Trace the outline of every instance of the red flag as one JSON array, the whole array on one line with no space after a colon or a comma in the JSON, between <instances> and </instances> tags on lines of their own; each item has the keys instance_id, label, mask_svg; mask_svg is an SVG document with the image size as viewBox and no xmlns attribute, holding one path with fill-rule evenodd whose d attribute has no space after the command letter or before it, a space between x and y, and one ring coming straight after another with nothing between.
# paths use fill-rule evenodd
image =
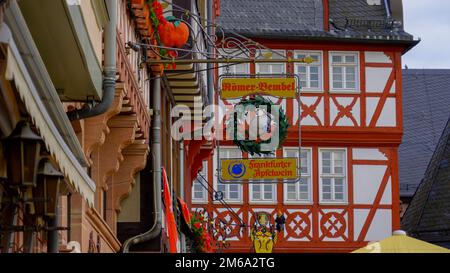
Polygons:
<instances>
[{"instance_id":1,"label":"red flag","mask_svg":"<svg viewBox=\"0 0 450 273\"><path fill-rule=\"evenodd\" d=\"M177 248L178 234L173 211L172 199L171 199L169 186L166 171L164 167L163 166L162 170L164 193L164 201L166 208L166 214L167 226L169 238L169 247L170 253L178 253Z\"/></svg>"}]
</instances>

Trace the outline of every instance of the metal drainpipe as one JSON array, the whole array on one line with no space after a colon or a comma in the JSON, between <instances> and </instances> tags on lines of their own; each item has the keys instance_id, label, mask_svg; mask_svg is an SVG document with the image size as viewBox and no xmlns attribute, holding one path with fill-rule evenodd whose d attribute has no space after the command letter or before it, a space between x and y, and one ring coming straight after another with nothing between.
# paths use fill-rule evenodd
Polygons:
<instances>
[{"instance_id":1,"label":"metal drainpipe","mask_svg":"<svg viewBox=\"0 0 450 273\"><path fill-rule=\"evenodd\" d=\"M148 241L156 237L161 233L162 221L161 211L162 207L161 202L161 181L162 177L161 176L161 75L157 75L154 80L152 95L153 95L152 102L153 113L152 136L153 169L154 178L153 185L154 216L154 223L150 230L144 233L128 239L124 242L123 249L123 253L128 253L132 245Z\"/></svg>"},{"instance_id":2,"label":"metal drainpipe","mask_svg":"<svg viewBox=\"0 0 450 273\"><path fill-rule=\"evenodd\" d=\"M47 253L58 253L59 251L58 247L59 243L58 228L57 230L59 219L59 205L57 208L57 212L55 213L55 217L49 219L48 221L48 225L49 229L47 232Z\"/></svg>"},{"instance_id":3,"label":"metal drainpipe","mask_svg":"<svg viewBox=\"0 0 450 273\"><path fill-rule=\"evenodd\" d=\"M184 140L182 139L181 138L179 151L180 165L180 195L181 199L185 200L184 173ZM186 237L182 232L181 237L181 252L184 253L186 252Z\"/></svg>"},{"instance_id":4,"label":"metal drainpipe","mask_svg":"<svg viewBox=\"0 0 450 273\"><path fill-rule=\"evenodd\" d=\"M116 42L117 32L117 0L106 0L106 2L110 18L108 23L105 28L105 34L104 38L105 42L104 51L105 51L104 64L103 89L103 97L101 102L97 104L90 103L86 103L83 108L67 112L68 117L70 121L83 119L103 114L111 107L115 97L116 73L116 48L117 40Z\"/></svg>"},{"instance_id":5,"label":"metal drainpipe","mask_svg":"<svg viewBox=\"0 0 450 273\"><path fill-rule=\"evenodd\" d=\"M212 63L207 63L207 81L208 99L208 103L211 104L213 103L214 81L214 64ZM214 0L208 0L207 11L207 19L210 24L211 22L211 27L207 28L207 33L209 37L213 37L214 35L214 29L212 26L213 8L214 8L213 4ZM209 42L207 50L209 54L208 53L208 58L211 58L212 53L214 53L214 48Z\"/></svg>"}]
</instances>

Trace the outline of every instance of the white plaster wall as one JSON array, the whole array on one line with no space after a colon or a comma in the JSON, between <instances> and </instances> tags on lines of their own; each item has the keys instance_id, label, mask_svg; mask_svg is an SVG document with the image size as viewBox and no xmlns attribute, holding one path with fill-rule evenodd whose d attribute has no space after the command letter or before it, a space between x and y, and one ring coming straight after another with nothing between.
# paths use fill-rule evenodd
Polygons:
<instances>
[{"instance_id":1,"label":"white plaster wall","mask_svg":"<svg viewBox=\"0 0 450 273\"><path fill-rule=\"evenodd\" d=\"M392 63L392 60L383 52L374 52L369 51L365 52L365 62L368 63Z\"/></svg>"},{"instance_id":2,"label":"white plaster wall","mask_svg":"<svg viewBox=\"0 0 450 273\"><path fill-rule=\"evenodd\" d=\"M382 196L382 198L380 202L380 204L391 205L392 203L392 186L391 179L390 177L386 185L385 190Z\"/></svg>"},{"instance_id":3,"label":"white plaster wall","mask_svg":"<svg viewBox=\"0 0 450 273\"><path fill-rule=\"evenodd\" d=\"M382 93L385 87L389 77L392 71L392 68L386 68L370 67L366 67L366 90L367 92L371 92Z\"/></svg>"},{"instance_id":4,"label":"white plaster wall","mask_svg":"<svg viewBox=\"0 0 450 273\"><path fill-rule=\"evenodd\" d=\"M366 101L366 124L369 125L374 113L378 103L380 99L381 98L367 98Z\"/></svg>"},{"instance_id":5,"label":"white plaster wall","mask_svg":"<svg viewBox=\"0 0 450 273\"><path fill-rule=\"evenodd\" d=\"M396 117L396 102L395 98L388 98L385 103L379 118L376 124L376 126L380 126L393 127L397 126Z\"/></svg>"},{"instance_id":6,"label":"white plaster wall","mask_svg":"<svg viewBox=\"0 0 450 273\"><path fill-rule=\"evenodd\" d=\"M354 160L387 160L387 159L384 154L379 151L378 149L364 148L355 148L352 150L353 154L352 156Z\"/></svg>"},{"instance_id":7,"label":"white plaster wall","mask_svg":"<svg viewBox=\"0 0 450 273\"><path fill-rule=\"evenodd\" d=\"M380 186L383 177L387 167L382 165L353 165L353 182L354 204L373 204L373 202Z\"/></svg>"},{"instance_id":8,"label":"white plaster wall","mask_svg":"<svg viewBox=\"0 0 450 273\"><path fill-rule=\"evenodd\" d=\"M365 238L365 241L377 241L382 240L392 235L392 221L391 210L389 209L378 209L368 230L367 234Z\"/></svg>"},{"instance_id":9,"label":"white plaster wall","mask_svg":"<svg viewBox=\"0 0 450 273\"><path fill-rule=\"evenodd\" d=\"M369 209L355 209L353 214L354 216L354 240L357 240L361 232L363 226L367 218L369 211Z\"/></svg>"}]
</instances>

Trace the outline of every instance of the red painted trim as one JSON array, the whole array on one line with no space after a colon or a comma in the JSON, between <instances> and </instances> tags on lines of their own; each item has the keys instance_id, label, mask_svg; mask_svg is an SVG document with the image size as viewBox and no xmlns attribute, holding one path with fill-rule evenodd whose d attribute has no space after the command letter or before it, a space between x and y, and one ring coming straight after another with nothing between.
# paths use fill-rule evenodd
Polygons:
<instances>
[{"instance_id":1,"label":"red painted trim","mask_svg":"<svg viewBox=\"0 0 450 273\"><path fill-rule=\"evenodd\" d=\"M352 163L354 165L386 165L390 162L386 160L353 160Z\"/></svg>"},{"instance_id":2,"label":"red painted trim","mask_svg":"<svg viewBox=\"0 0 450 273\"><path fill-rule=\"evenodd\" d=\"M403 133L403 111L402 106L403 108L402 98L403 94L402 90L402 70L401 53L396 52L394 56L395 69L396 77L396 82L395 80L396 88L395 93L397 97L396 104L397 128L398 127Z\"/></svg>"},{"instance_id":3,"label":"red painted trim","mask_svg":"<svg viewBox=\"0 0 450 273\"><path fill-rule=\"evenodd\" d=\"M366 63L366 67L381 68L390 68L394 67L394 64L392 63Z\"/></svg>"},{"instance_id":4,"label":"red painted trim","mask_svg":"<svg viewBox=\"0 0 450 273\"><path fill-rule=\"evenodd\" d=\"M312 215L313 233L313 242L317 243L318 241L319 243L319 227L317 223L319 223L318 215L319 209L318 200L320 200L320 198L319 193L320 195L319 186L319 181L318 148L317 146L316 146L312 148L312 178L313 196L312 196L314 203L313 202L313 207L311 209L313 213Z\"/></svg>"},{"instance_id":5,"label":"red painted trim","mask_svg":"<svg viewBox=\"0 0 450 273\"><path fill-rule=\"evenodd\" d=\"M383 109L391 88L394 82L395 78L395 72L393 69L388 79L387 83L385 87L378 103L375 111L369 124L369 127L375 127L379 117L380 117L381 113Z\"/></svg>"},{"instance_id":6,"label":"red painted trim","mask_svg":"<svg viewBox=\"0 0 450 273\"><path fill-rule=\"evenodd\" d=\"M400 200L399 179L399 175L398 164L399 166L398 157L398 149L392 149L392 158L391 162L392 174L391 180L392 200L392 226L393 230L397 230L400 229Z\"/></svg>"},{"instance_id":7,"label":"red painted trim","mask_svg":"<svg viewBox=\"0 0 450 273\"><path fill-rule=\"evenodd\" d=\"M377 210L378 209L388 181L391 175L391 168L389 165L386 169L386 170L379 188L375 198L374 203L371 209L370 210L365 222L358 237L358 241L363 241L367 233L369 228L372 223L374 217Z\"/></svg>"},{"instance_id":8,"label":"red painted trim","mask_svg":"<svg viewBox=\"0 0 450 273\"><path fill-rule=\"evenodd\" d=\"M348 195L348 204L349 204L347 225L348 231L348 237L350 241L354 241L354 221L353 210L351 207L353 206L354 198L354 194L353 189L354 191L353 182L353 152L352 148L348 148L347 151L347 159L348 181L347 185Z\"/></svg>"},{"instance_id":9,"label":"red painted trim","mask_svg":"<svg viewBox=\"0 0 450 273\"><path fill-rule=\"evenodd\" d=\"M323 0L323 26L325 31L329 31L329 0Z\"/></svg>"},{"instance_id":10,"label":"red painted trim","mask_svg":"<svg viewBox=\"0 0 450 273\"><path fill-rule=\"evenodd\" d=\"M361 127L366 127L366 74L365 52L364 51L360 51L359 56L360 60L360 89L361 93L360 106L360 121Z\"/></svg>"},{"instance_id":11,"label":"red painted trim","mask_svg":"<svg viewBox=\"0 0 450 273\"><path fill-rule=\"evenodd\" d=\"M324 87L324 126L329 128L330 124L330 101L329 97L330 87L330 82L329 71L330 73L329 64L329 53L326 49L323 54L323 69L324 73L323 77L324 81L323 83Z\"/></svg>"}]
</instances>

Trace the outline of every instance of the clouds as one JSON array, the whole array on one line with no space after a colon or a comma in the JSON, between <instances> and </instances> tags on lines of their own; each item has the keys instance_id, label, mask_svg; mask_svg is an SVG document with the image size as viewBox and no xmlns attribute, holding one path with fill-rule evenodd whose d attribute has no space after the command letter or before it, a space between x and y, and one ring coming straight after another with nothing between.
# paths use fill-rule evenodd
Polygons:
<instances>
[{"instance_id":1,"label":"clouds","mask_svg":"<svg viewBox=\"0 0 450 273\"><path fill-rule=\"evenodd\" d=\"M403 64L411 68L450 68L450 1L446 0L403 0L405 26L405 30L410 34L414 35L415 39L421 38L421 42L418 45L403 56Z\"/></svg>"}]
</instances>

